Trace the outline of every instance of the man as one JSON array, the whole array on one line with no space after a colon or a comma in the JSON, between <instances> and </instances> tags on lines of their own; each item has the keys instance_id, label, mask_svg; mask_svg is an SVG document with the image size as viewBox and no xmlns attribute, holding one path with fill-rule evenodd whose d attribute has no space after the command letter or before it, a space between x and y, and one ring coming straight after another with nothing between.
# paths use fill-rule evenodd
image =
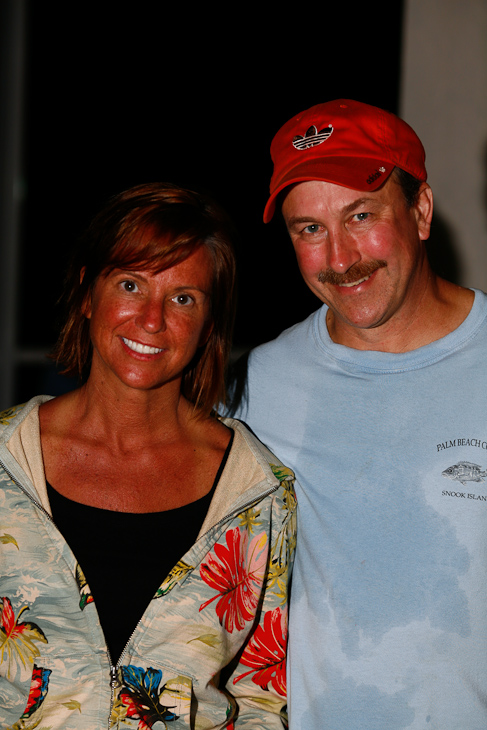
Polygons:
<instances>
[{"instance_id":1,"label":"man","mask_svg":"<svg viewBox=\"0 0 487 730\"><path fill-rule=\"evenodd\" d=\"M486 730L487 716L487 296L440 279L430 268L425 249L432 219L433 195L426 181L423 146L413 130L396 116L374 107L347 99L318 105L291 119L277 134L271 146L274 169L264 220L269 222L276 207L281 208L302 276L324 305L307 319L250 354L246 401L238 413L273 451L296 472L299 504L298 543L292 590L290 636L290 709L292 730Z\"/></svg>"}]
</instances>

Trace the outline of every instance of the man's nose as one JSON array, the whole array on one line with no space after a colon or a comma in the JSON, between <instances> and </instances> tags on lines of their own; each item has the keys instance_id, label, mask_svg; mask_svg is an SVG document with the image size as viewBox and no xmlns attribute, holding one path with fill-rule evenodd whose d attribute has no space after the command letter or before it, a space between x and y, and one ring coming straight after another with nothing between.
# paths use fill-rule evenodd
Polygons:
<instances>
[{"instance_id":1,"label":"man's nose","mask_svg":"<svg viewBox=\"0 0 487 730\"><path fill-rule=\"evenodd\" d=\"M346 231L340 230L329 231L328 232L328 267L337 273L344 273L360 260L361 257L354 240Z\"/></svg>"}]
</instances>

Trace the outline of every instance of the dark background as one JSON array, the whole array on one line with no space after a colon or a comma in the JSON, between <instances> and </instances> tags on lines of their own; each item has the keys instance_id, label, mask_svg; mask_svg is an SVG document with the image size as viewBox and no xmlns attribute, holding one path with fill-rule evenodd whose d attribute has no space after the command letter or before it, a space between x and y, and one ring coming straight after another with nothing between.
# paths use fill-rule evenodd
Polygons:
<instances>
[{"instance_id":1,"label":"dark background","mask_svg":"<svg viewBox=\"0 0 487 730\"><path fill-rule=\"evenodd\" d=\"M135 3L124 9L110 4L43 2L29 0L28 8L24 162L26 196L22 214L22 287L19 328L20 346L50 348L57 335L58 313L55 307L70 246L108 196L136 184L154 181L173 182L209 192L228 209L238 229L239 305L234 346L240 351L276 336L282 329L304 318L319 304L301 280L287 236L279 220L265 227L261 220L271 172L269 146L274 133L291 116L308 107L333 98L354 98L397 112L400 69L402 2L370 3L357 9L295 4L286 12L276 4L274 14L263 6L217 6L194 10L185 4ZM63 386L46 378L47 368L30 365L19 369L16 402L35 393L60 391Z\"/></svg>"}]
</instances>

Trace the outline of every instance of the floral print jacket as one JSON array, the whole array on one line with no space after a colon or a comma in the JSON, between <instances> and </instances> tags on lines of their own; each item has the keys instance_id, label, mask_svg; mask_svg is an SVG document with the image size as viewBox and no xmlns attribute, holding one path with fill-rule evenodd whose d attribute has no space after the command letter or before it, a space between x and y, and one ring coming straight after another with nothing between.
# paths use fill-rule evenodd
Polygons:
<instances>
[{"instance_id":1,"label":"floral print jacket","mask_svg":"<svg viewBox=\"0 0 487 730\"><path fill-rule=\"evenodd\" d=\"M105 728L170 730L224 728L268 730L285 726L286 691L285 658L287 635L287 587L295 543L296 508L292 474L240 422L225 418L224 422L236 431L232 449L196 543L162 581L117 664L112 667L91 593L79 564L50 516L43 475L37 410L45 395L0 414L0 727L4 730L101 730ZM136 588L129 575L113 599L113 611L119 611ZM151 556L157 571L157 555Z\"/></svg>"}]
</instances>

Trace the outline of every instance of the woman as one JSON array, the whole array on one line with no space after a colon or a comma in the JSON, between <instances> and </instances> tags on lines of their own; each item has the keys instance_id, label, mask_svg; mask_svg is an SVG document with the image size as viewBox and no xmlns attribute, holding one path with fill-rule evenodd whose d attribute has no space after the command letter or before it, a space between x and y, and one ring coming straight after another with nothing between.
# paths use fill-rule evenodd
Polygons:
<instances>
[{"instance_id":1,"label":"woman","mask_svg":"<svg viewBox=\"0 0 487 730\"><path fill-rule=\"evenodd\" d=\"M136 187L114 198L93 222L76 253L66 282L67 318L55 351L56 359L84 378L81 388L54 399L41 395L0 415L0 542L3 560L0 594L0 719L2 728L176 728L279 728L284 723L287 578L294 546L295 504L291 474L238 421L215 418L211 406L223 398L223 380L233 317L234 260L225 215L206 197L170 185L156 184Z\"/></svg>"}]
</instances>

